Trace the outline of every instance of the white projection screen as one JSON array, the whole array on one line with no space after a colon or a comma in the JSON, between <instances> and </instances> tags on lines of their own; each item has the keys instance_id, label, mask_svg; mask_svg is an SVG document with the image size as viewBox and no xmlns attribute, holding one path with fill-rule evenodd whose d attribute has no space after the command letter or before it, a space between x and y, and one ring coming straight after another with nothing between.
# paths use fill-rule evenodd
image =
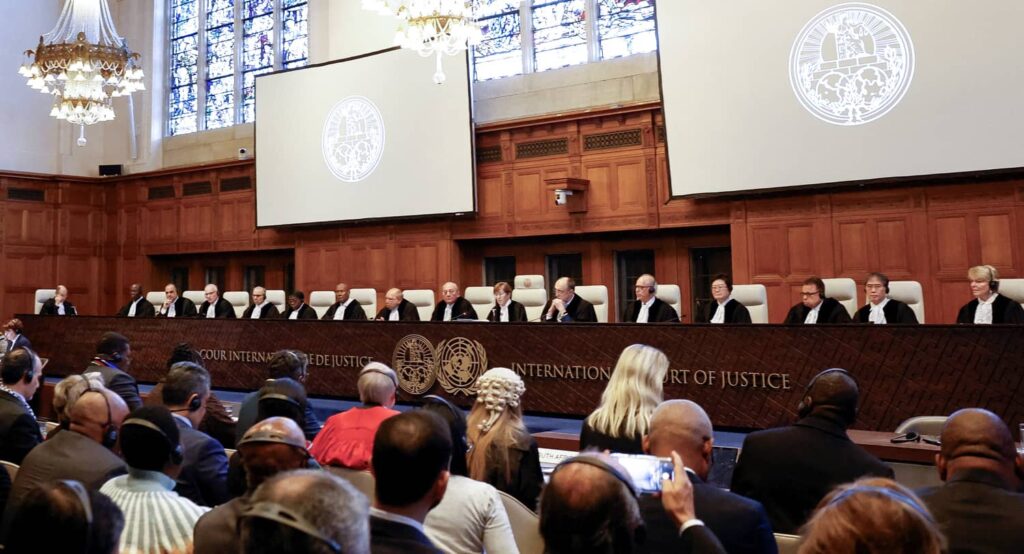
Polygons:
<instances>
[{"instance_id":1,"label":"white projection screen","mask_svg":"<svg viewBox=\"0 0 1024 554\"><path fill-rule=\"evenodd\" d=\"M435 61L407 50L392 49L336 62L262 76L256 79L256 199L257 227L309 224L475 212L474 161L474 136L466 55L444 58L446 81L442 86L433 83Z\"/></svg>"},{"instance_id":2,"label":"white projection screen","mask_svg":"<svg viewBox=\"0 0 1024 554\"><path fill-rule=\"evenodd\" d=\"M673 0L657 2L659 58L672 196L698 196L732 192L1024 167L1024 147L1020 141L1024 124L1024 35L1020 31L1024 16L1022 0L877 0L870 4L814 0Z\"/></svg>"}]
</instances>

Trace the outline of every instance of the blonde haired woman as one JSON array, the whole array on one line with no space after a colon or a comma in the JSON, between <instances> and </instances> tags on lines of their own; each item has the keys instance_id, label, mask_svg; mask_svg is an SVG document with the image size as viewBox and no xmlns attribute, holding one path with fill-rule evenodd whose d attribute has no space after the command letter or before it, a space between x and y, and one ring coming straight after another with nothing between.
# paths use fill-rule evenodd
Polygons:
<instances>
[{"instance_id":1,"label":"blonde haired woman","mask_svg":"<svg viewBox=\"0 0 1024 554\"><path fill-rule=\"evenodd\" d=\"M999 287L999 278L997 269L990 265L972 266L968 272L969 285L974 299L961 308L957 317L957 324L1024 324L1024 310L1018 302L998 293Z\"/></svg>"},{"instance_id":2,"label":"blonde haired woman","mask_svg":"<svg viewBox=\"0 0 1024 554\"><path fill-rule=\"evenodd\" d=\"M610 450L614 452L643 454L642 438L648 432L651 415L663 399L663 383L670 363L664 353L653 347L640 344L635 344L626 348L621 354L601 398L599 407L587 417L583 424L580 437L580 449L594 448L598 450Z\"/></svg>"},{"instance_id":3,"label":"blonde haired woman","mask_svg":"<svg viewBox=\"0 0 1024 554\"><path fill-rule=\"evenodd\" d=\"M525 386L521 378L510 369L498 367L487 371L477 381L477 399L468 417L467 426L467 436L470 448L467 458L469 476L476 480L488 483L516 498L530 509L535 510L543 482L537 443L529 433L523 423L520 399L525 390Z\"/></svg>"}]
</instances>

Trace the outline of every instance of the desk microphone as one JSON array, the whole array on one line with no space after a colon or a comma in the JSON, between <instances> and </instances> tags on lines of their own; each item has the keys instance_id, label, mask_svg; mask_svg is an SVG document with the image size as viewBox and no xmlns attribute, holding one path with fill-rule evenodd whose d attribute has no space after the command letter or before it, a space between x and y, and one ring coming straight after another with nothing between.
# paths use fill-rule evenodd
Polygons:
<instances>
[{"instance_id":1,"label":"desk microphone","mask_svg":"<svg viewBox=\"0 0 1024 554\"><path fill-rule=\"evenodd\" d=\"M471 315L476 315L475 313L465 312L464 312L451 319L451 321L458 321L463 320L464 317Z\"/></svg>"}]
</instances>

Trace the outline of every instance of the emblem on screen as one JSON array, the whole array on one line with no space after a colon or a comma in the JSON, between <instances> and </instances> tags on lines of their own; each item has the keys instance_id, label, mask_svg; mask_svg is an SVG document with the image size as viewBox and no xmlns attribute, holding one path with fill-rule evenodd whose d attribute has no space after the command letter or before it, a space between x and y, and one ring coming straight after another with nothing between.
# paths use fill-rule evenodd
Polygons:
<instances>
[{"instance_id":1,"label":"emblem on screen","mask_svg":"<svg viewBox=\"0 0 1024 554\"><path fill-rule=\"evenodd\" d=\"M457 337L440 342L436 350L437 364L437 377L445 391L451 394L462 394L468 396L476 394L475 385L477 380L487 368L486 351L480 343L463 337Z\"/></svg>"},{"instance_id":2,"label":"emblem on screen","mask_svg":"<svg viewBox=\"0 0 1024 554\"><path fill-rule=\"evenodd\" d=\"M843 3L824 10L807 23L794 41L790 56L790 82L796 96L803 107L816 117L831 124L847 126L864 124L882 117L900 102L909 87L914 71L914 52L910 35L901 22L884 9L865 3Z\"/></svg>"},{"instance_id":3,"label":"emblem on screen","mask_svg":"<svg viewBox=\"0 0 1024 554\"><path fill-rule=\"evenodd\" d=\"M435 353L433 346L425 337L413 334L403 337L396 346L393 355L392 365L398 377L400 388L409 394L418 395L424 394L430 390L436 380Z\"/></svg>"},{"instance_id":4,"label":"emblem on screen","mask_svg":"<svg viewBox=\"0 0 1024 554\"><path fill-rule=\"evenodd\" d=\"M368 177L376 168L381 160L385 143L385 129L384 120L377 106L369 99L359 96L350 96L337 103L329 112L324 124L322 138L322 150L325 163L333 175L341 181L350 182L358 182Z\"/></svg>"}]
</instances>

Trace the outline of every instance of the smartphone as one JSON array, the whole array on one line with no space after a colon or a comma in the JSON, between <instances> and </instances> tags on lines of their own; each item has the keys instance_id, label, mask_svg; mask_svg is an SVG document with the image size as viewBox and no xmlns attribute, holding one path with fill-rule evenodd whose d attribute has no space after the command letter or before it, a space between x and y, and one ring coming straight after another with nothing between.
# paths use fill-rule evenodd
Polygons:
<instances>
[{"instance_id":1,"label":"smartphone","mask_svg":"<svg viewBox=\"0 0 1024 554\"><path fill-rule=\"evenodd\" d=\"M643 493L660 492L662 488L662 481L674 479L674 468L672 459L645 455L612 453L612 457L627 470L634 485L638 492Z\"/></svg>"}]
</instances>

